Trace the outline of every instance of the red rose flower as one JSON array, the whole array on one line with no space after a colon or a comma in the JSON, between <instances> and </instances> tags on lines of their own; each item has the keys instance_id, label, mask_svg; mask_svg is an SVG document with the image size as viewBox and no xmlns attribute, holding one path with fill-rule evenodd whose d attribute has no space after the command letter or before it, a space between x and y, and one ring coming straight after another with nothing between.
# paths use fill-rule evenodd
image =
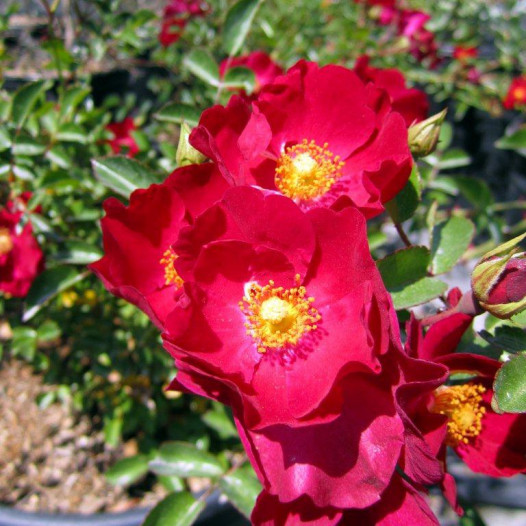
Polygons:
<instances>
[{"instance_id":1,"label":"red rose flower","mask_svg":"<svg viewBox=\"0 0 526 526\"><path fill-rule=\"evenodd\" d=\"M26 296L36 276L44 270L44 256L32 231L32 225L28 220L23 226L21 220L24 214L25 206L31 194L25 194L7 203L6 207L0 210L0 290L11 296L20 297Z\"/></svg>"},{"instance_id":2,"label":"red rose flower","mask_svg":"<svg viewBox=\"0 0 526 526\"><path fill-rule=\"evenodd\" d=\"M453 53L453 58L462 62L467 62L474 58L478 57L478 51L477 47L455 46Z\"/></svg>"},{"instance_id":3,"label":"red rose flower","mask_svg":"<svg viewBox=\"0 0 526 526\"><path fill-rule=\"evenodd\" d=\"M507 109L512 109L526 105L526 74L521 76L513 79L510 85L506 96L504 100L504 107Z\"/></svg>"},{"instance_id":4,"label":"red rose flower","mask_svg":"<svg viewBox=\"0 0 526 526\"><path fill-rule=\"evenodd\" d=\"M391 104L393 110L399 112L403 117L408 127L416 122L423 120L428 116L429 104L426 94L424 92L414 88L411 89L406 87L405 79L402 73L396 69L381 69L375 68L369 65L369 57L363 56L357 60L354 70L361 79L366 83L371 82L377 87L386 91L389 96Z\"/></svg>"},{"instance_id":5,"label":"red rose flower","mask_svg":"<svg viewBox=\"0 0 526 526\"><path fill-rule=\"evenodd\" d=\"M472 317L461 313L456 313L433 324L422 339L419 321L411 320L408 331L413 335L408 341L408 352L415 356L446 365L450 374L461 373L469 373L472 377L463 383L439 387L426 403L431 415L426 423L424 417L420 415L423 425L429 424L431 419L434 437L430 440L435 442L440 430L445 436L444 444L453 448L456 452L473 471L496 477L526 472L526 445L523 440L526 429L526 414L497 414L491 409L492 387L495 375L502 363L484 356L460 352L454 352L465 330L470 326ZM437 429L437 416L444 419Z\"/></svg>"},{"instance_id":6,"label":"red rose flower","mask_svg":"<svg viewBox=\"0 0 526 526\"><path fill-rule=\"evenodd\" d=\"M407 129L402 115L392 111L387 95L372 85L365 86L353 71L337 66L319 67L314 63L300 62L284 75L262 89L252 107L233 96L227 107L216 106L204 112L199 125L192 133L190 141L194 147L217 162L225 177L235 185L250 184L278 191L291 198L304 209L352 201L369 217L377 214L383 210L382 204L393 198L406 182L410 173L412 161L407 142Z\"/></svg>"},{"instance_id":7,"label":"red rose flower","mask_svg":"<svg viewBox=\"0 0 526 526\"><path fill-rule=\"evenodd\" d=\"M438 526L439 523L424 499L411 485L395 474L389 486L382 495L381 500L372 506L363 510L354 510L322 509L315 507L309 499L304 496L291 503L281 503L278 498L263 491L258 498L251 517L252 525L257 526L283 526L302 525L321 526L344 525L375 526L396 526L414 524L420 526Z\"/></svg>"},{"instance_id":8,"label":"red rose flower","mask_svg":"<svg viewBox=\"0 0 526 526\"><path fill-rule=\"evenodd\" d=\"M102 226L105 256L90 266L110 292L137 305L161 328L167 315L172 310L182 281L172 265L176 256L170 247L177 237L182 226L188 225L194 217L220 197L226 184L212 164L189 166L177 169L164 183L137 190L130 197L130 203L127 207L113 197L103 203L106 215L101 221Z\"/></svg>"},{"instance_id":9,"label":"red rose flower","mask_svg":"<svg viewBox=\"0 0 526 526\"><path fill-rule=\"evenodd\" d=\"M304 213L287 198L272 193L268 195L247 186L228 190L222 200L197 218L193 226L183 229L172 249L179 255L174 265L184 280L183 293L165 323L164 344L175 358L178 371L176 386L232 405L244 445L266 490L286 503L307 495L317 507L364 508L376 502L390 481L401 452L405 432L398 397L408 380L397 357L398 334L393 309L368 250L364 218L351 206L339 212L319 208ZM420 373L418 390L428 389ZM434 371L442 369L431 364Z\"/></svg>"},{"instance_id":10,"label":"red rose flower","mask_svg":"<svg viewBox=\"0 0 526 526\"><path fill-rule=\"evenodd\" d=\"M198 0L171 0L165 8L163 14L163 21L161 31L159 35L159 40L162 46L166 47L178 41L182 35L182 31L186 25L190 17L195 16L203 16L209 11L209 7L205 2Z\"/></svg>"},{"instance_id":11,"label":"red rose flower","mask_svg":"<svg viewBox=\"0 0 526 526\"><path fill-rule=\"evenodd\" d=\"M135 123L131 117L127 117L121 122L116 122L108 124L106 127L114 136L114 138L107 141L114 154L124 153L130 157L134 157L139 152L139 148L135 140L131 134L132 131L136 130Z\"/></svg>"},{"instance_id":12,"label":"red rose flower","mask_svg":"<svg viewBox=\"0 0 526 526\"><path fill-rule=\"evenodd\" d=\"M255 76L255 84L253 92L255 95L260 91L262 87L274 81L279 75L283 74L282 68L271 59L269 55L261 51L256 51L248 55L231 58L223 60L220 65L220 74L221 79L229 69L236 67L244 67L253 71Z\"/></svg>"}]
</instances>

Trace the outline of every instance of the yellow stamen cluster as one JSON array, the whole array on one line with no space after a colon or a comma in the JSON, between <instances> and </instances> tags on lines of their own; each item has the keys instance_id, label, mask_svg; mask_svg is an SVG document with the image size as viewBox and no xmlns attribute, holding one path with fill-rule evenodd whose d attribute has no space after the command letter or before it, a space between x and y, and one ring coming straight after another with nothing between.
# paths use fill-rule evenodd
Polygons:
<instances>
[{"instance_id":1,"label":"yellow stamen cluster","mask_svg":"<svg viewBox=\"0 0 526 526\"><path fill-rule=\"evenodd\" d=\"M164 266L165 280L165 285L175 285L178 289L183 285L184 281L179 275L174 267L174 262L178 257L173 250L170 248L164 252L163 256L160 261L160 264Z\"/></svg>"},{"instance_id":2,"label":"yellow stamen cluster","mask_svg":"<svg viewBox=\"0 0 526 526\"><path fill-rule=\"evenodd\" d=\"M306 297L306 290L304 286L299 286L291 288L275 287L275 282L271 280L263 287L256 283L250 283L247 287L243 300L239 303L239 307L246 317L247 321L245 325L248 334L253 337L258 346L258 352L263 353L270 349L277 349L292 345L296 345L304 334L317 329L317 322L322 318L312 304L315 300L311 297ZM300 284L300 276L296 274L296 283Z\"/></svg>"},{"instance_id":3,"label":"yellow stamen cluster","mask_svg":"<svg viewBox=\"0 0 526 526\"><path fill-rule=\"evenodd\" d=\"M0 228L0 256L9 253L13 248L13 241L9 231L7 228Z\"/></svg>"},{"instance_id":4,"label":"yellow stamen cluster","mask_svg":"<svg viewBox=\"0 0 526 526\"><path fill-rule=\"evenodd\" d=\"M344 163L339 156L334 156L332 152L328 150L327 142L321 147L314 142L304 139L301 143L288 147L278 160L275 172L275 185L285 196L298 200L310 200L321 196L327 192L341 175Z\"/></svg>"},{"instance_id":5,"label":"yellow stamen cluster","mask_svg":"<svg viewBox=\"0 0 526 526\"><path fill-rule=\"evenodd\" d=\"M455 447L461 444L467 444L481 433L482 425L482 419L487 409L481 405L483 400L482 395L487 389L479 384L465 384L463 385L442 387L435 391L435 399L432 411L441 414L448 416L446 444L452 447Z\"/></svg>"}]
</instances>

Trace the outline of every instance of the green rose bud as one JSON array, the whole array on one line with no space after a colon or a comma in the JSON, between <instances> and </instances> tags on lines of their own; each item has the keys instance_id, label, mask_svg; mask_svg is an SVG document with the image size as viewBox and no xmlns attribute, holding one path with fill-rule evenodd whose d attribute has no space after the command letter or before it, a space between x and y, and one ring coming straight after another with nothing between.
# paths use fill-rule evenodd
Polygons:
<instances>
[{"instance_id":1,"label":"green rose bud","mask_svg":"<svg viewBox=\"0 0 526 526\"><path fill-rule=\"evenodd\" d=\"M409 147L412 153L415 157L424 157L435 151L438 141L440 133L440 129L447 112L447 108L442 111L432 116L427 119L409 127L408 134Z\"/></svg>"}]
</instances>

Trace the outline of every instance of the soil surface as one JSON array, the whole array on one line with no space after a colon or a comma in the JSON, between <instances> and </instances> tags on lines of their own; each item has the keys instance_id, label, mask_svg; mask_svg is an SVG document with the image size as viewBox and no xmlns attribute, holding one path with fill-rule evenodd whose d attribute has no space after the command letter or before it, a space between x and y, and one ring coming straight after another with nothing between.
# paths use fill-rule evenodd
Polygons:
<instances>
[{"instance_id":1,"label":"soil surface","mask_svg":"<svg viewBox=\"0 0 526 526\"><path fill-rule=\"evenodd\" d=\"M39 398L57 387L44 384L41 376L35 375L28 365L14 360L7 363L0 363L0 476L0 503L28 511L40 511L64 513L92 513L104 511L123 511L135 506L154 506L166 492L160 487L151 492L130 498L125 488L112 486L104 477L104 471L133 447L125 446L115 449L105 446L102 431L94 431L88 416L76 415L69 403L55 403L41 410L36 403Z\"/></svg>"}]
</instances>

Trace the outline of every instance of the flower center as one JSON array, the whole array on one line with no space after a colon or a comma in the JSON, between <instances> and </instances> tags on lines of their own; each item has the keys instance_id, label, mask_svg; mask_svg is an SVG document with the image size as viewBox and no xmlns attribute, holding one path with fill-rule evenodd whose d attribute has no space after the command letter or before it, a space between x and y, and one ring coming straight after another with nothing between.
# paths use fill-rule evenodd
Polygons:
<instances>
[{"instance_id":1,"label":"flower center","mask_svg":"<svg viewBox=\"0 0 526 526\"><path fill-rule=\"evenodd\" d=\"M526 88L522 87L516 87L513 91L513 95L514 99L518 102L526 102Z\"/></svg>"},{"instance_id":2,"label":"flower center","mask_svg":"<svg viewBox=\"0 0 526 526\"><path fill-rule=\"evenodd\" d=\"M270 349L275 349L297 344L303 335L317 328L317 323L322 317L312 305L314 298L306 296L306 288L301 286L291 288L275 287L274 281L270 280L268 284L263 287L256 283L247 284L245 295L239 305L247 320L245 324L248 333L256 342L258 346L258 352L263 353ZM295 281L299 285L300 279L298 274Z\"/></svg>"},{"instance_id":3,"label":"flower center","mask_svg":"<svg viewBox=\"0 0 526 526\"><path fill-rule=\"evenodd\" d=\"M455 447L461 444L467 444L481 433L482 426L481 422L486 410L482 405L483 400L481 395L486 391L486 388L479 384L464 384L466 385L452 386L439 388L435 392L435 401L431 412L442 414L448 416L446 444L452 447Z\"/></svg>"},{"instance_id":4,"label":"flower center","mask_svg":"<svg viewBox=\"0 0 526 526\"><path fill-rule=\"evenodd\" d=\"M174 250L170 248L164 252L163 256L160 261L160 264L164 266L165 282L166 285L174 285L178 288L182 287L184 281L179 275L174 267L174 262L178 257Z\"/></svg>"},{"instance_id":5,"label":"flower center","mask_svg":"<svg viewBox=\"0 0 526 526\"><path fill-rule=\"evenodd\" d=\"M7 228L0 228L0 255L4 255L10 252L13 248L13 241L9 231Z\"/></svg>"},{"instance_id":6,"label":"flower center","mask_svg":"<svg viewBox=\"0 0 526 526\"><path fill-rule=\"evenodd\" d=\"M275 185L285 195L293 199L308 200L319 197L327 192L337 179L341 177L344 163L339 156L334 156L332 152L328 150L327 142L321 147L314 142L305 139L300 143L286 148L279 158L275 172Z\"/></svg>"}]
</instances>

